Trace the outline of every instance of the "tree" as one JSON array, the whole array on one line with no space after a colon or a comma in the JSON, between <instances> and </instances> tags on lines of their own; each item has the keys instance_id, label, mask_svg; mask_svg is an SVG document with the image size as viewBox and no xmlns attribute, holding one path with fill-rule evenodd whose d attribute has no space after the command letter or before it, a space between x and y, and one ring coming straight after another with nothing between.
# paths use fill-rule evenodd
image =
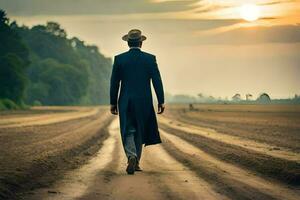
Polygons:
<instances>
[{"instance_id":1,"label":"tree","mask_svg":"<svg viewBox=\"0 0 300 200\"><path fill-rule=\"evenodd\" d=\"M237 94L235 94L232 98L233 101L240 101L241 100L241 96L238 92Z\"/></svg>"},{"instance_id":2,"label":"tree","mask_svg":"<svg viewBox=\"0 0 300 200\"><path fill-rule=\"evenodd\" d=\"M252 100L250 99L254 96L251 94L246 94L246 99L247 101Z\"/></svg>"},{"instance_id":3,"label":"tree","mask_svg":"<svg viewBox=\"0 0 300 200\"><path fill-rule=\"evenodd\" d=\"M17 103L21 103L23 99L27 81L27 79L24 72L25 67L24 66L24 61L16 55L14 54L7 54L6 56L0 57L0 98L7 98L12 100Z\"/></svg>"},{"instance_id":4,"label":"tree","mask_svg":"<svg viewBox=\"0 0 300 200\"><path fill-rule=\"evenodd\" d=\"M264 93L260 94L256 101L259 103L264 104L266 104L271 103L271 99L269 95L267 93Z\"/></svg>"},{"instance_id":5,"label":"tree","mask_svg":"<svg viewBox=\"0 0 300 200\"><path fill-rule=\"evenodd\" d=\"M15 54L20 58L27 64L29 64L29 58L28 60L29 54L28 49L23 42L21 38L15 30L11 29L11 28L8 24L8 20L6 16L6 13L2 10L0 10L0 57L10 53Z\"/></svg>"},{"instance_id":6,"label":"tree","mask_svg":"<svg viewBox=\"0 0 300 200\"><path fill-rule=\"evenodd\" d=\"M37 100L41 102L46 105L59 105L78 104L82 96L86 95L87 88L88 84L88 74L85 73L70 65L60 63L53 59L46 59L41 61L36 64L32 74L31 73L32 83L30 89L28 92L28 99L31 103Z\"/></svg>"},{"instance_id":7,"label":"tree","mask_svg":"<svg viewBox=\"0 0 300 200\"><path fill-rule=\"evenodd\" d=\"M34 32L42 32L40 33L45 32L47 31L45 26L41 25L35 25L37 26L33 26L31 30Z\"/></svg>"},{"instance_id":8,"label":"tree","mask_svg":"<svg viewBox=\"0 0 300 200\"><path fill-rule=\"evenodd\" d=\"M61 28L59 24L55 22L47 22L46 29L47 32L59 37L66 38L67 35L65 30Z\"/></svg>"},{"instance_id":9,"label":"tree","mask_svg":"<svg viewBox=\"0 0 300 200\"><path fill-rule=\"evenodd\" d=\"M86 45L85 42L77 38L68 39L66 31L57 23L48 21L47 25L37 25L31 28L23 26L21 28L15 21L10 24L5 12L0 9L0 57L1 61L0 78L0 98L9 98L17 102L21 102L24 98L26 102L31 104L36 101L40 101L45 105L71 105L84 103L85 104L99 104L108 103L109 92L108 91L112 63L110 58L107 58L99 52L98 47L91 45Z\"/></svg>"},{"instance_id":10,"label":"tree","mask_svg":"<svg viewBox=\"0 0 300 200\"><path fill-rule=\"evenodd\" d=\"M15 30L11 29L9 25L9 20L6 16L6 12L0 9L0 98L10 99L17 103L21 103L24 97L27 80L25 70L29 63L28 55L28 50Z\"/></svg>"},{"instance_id":11,"label":"tree","mask_svg":"<svg viewBox=\"0 0 300 200\"><path fill-rule=\"evenodd\" d=\"M200 92L197 96L201 99L205 96L201 93Z\"/></svg>"},{"instance_id":12,"label":"tree","mask_svg":"<svg viewBox=\"0 0 300 200\"><path fill-rule=\"evenodd\" d=\"M9 19L8 19L5 11L0 9L0 27L4 25L5 23L7 25L9 23Z\"/></svg>"}]
</instances>

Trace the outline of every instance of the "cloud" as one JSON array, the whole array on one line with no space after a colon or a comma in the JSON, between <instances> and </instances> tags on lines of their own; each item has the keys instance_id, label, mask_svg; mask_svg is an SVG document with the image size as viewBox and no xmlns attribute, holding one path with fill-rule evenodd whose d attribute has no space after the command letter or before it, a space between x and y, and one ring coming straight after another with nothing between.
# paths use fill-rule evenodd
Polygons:
<instances>
[{"instance_id":1,"label":"cloud","mask_svg":"<svg viewBox=\"0 0 300 200\"><path fill-rule=\"evenodd\" d=\"M229 44L238 45L249 44L272 43L300 43L300 24L295 25L282 25L266 27L262 26L258 27L248 27L240 28L232 30L225 32L219 33L203 36L198 37L200 43L213 44Z\"/></svg>"},{"instance_id":2,"label":"cloud","mask_svg":"<svg viewBox=\"0 0 300 200\"><path fill-rule=\"evenodd\" d=\"M271 1L258 4L259 5L265 6L268 5L274 5L288 3L292 3L297 1L295 0L280 0L282 1L278 0L280 1Z\"/></svg>"},{"instance_id":3,"label":"cloud","mask_svg":"<svg viewBox=\"0 0 300 200\"><path fill-rule=\"evenodd\" d=\"M204 13L216 11L221 10L221 9L232 8L232 6L224 5L209 5L205 6L201 6L200 8L196 9L196 13Z\"/></svg>"},{"instance_id":4,"label":"cloud","mask_svg":"<svg viewBox=\"0 0 300 200\"><path fill-rule=\"evenodd\" d=\"M107 14L118 14L141 13L148 13L155 12L153 13L165 12L182 11L190 9L192 4L194 4L198 0L175 1L164 1L159 3L149 0L82 0L17 0L0 0L0 7L6 10L9 14L16 15L72 15Z\"/></svg>"}]
</instances>

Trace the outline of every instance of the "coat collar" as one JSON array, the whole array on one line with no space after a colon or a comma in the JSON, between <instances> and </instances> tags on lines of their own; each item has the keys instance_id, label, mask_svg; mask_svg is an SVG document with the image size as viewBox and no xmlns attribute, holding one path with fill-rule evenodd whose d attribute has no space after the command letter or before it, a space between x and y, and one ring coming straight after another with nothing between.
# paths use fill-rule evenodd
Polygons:
<instances>
[{"instance_id":1,"label":"coat collar","mask_svg":"<svg viewBox=\"0 0 300 200\"><path fill-rule=\"evenodd\" d=\"M139 47L132 47L128 50L131 51L141 51L141 48Z\"/></svg>"}]
</instances>

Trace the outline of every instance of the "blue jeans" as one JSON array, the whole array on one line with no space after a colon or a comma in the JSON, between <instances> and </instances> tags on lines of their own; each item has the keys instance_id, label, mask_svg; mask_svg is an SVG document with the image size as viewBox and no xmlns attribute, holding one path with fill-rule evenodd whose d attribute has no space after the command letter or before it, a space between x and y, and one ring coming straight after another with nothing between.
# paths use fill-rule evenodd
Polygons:
<instances>
[{"instance_id":1,"label":"blue jeans","mask_svg":"<svg viewBox=\"0 0 300 200\"><path fill-rule=\"evenodd\" d=\"M133 109L131 105L129 103L128 107L127 114L126 131L123 146L124 144L124 147L125 153L128 159L131 155L132 156L136 157L138 161L140 160L142 152L142 140L140 134L139 134L137 129L137 125Z\"/></svg>"}]
</instances>

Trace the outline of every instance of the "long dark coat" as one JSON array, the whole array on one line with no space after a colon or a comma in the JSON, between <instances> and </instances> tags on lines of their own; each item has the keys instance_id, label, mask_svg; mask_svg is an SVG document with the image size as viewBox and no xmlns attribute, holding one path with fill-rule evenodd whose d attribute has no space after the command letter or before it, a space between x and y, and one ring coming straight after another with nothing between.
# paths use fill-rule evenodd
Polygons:
<instances>
[{"instance_id":1,"label":"long dark coat","mask_svg":"<svg viewBox=\"0 0 300 200\"><path fill-rule=\"evenodd\" d=\"M151 79L155 90L159 104L164 103L164 92L161 78L155 56L148 53L144 52L137 48L133 48L128 51L119 55L115 56L111 79L110 96L110 101L111 105L118 105L122 140L124 143L124 137L126 130L127 111L129 102L133 108L133 109L137 125L137 133L142 135L143 144L149 145L161 143L156 116L153 106L151 87ZM118 96L120 83L121 83L121 87L119 97Z\"/></svg>"}]
</instances>

